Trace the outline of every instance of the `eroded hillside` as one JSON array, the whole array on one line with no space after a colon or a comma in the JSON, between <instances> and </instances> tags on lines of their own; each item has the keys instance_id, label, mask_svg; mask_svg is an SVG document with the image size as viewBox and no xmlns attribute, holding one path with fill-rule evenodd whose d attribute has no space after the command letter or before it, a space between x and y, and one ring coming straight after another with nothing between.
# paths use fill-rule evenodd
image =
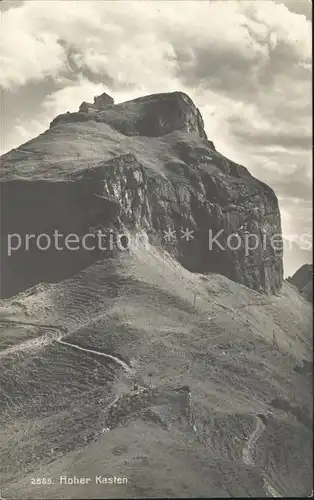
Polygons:
<instances>
[{"instance_id":1,"label":"eroded hillside","mask_svg":"<svg viewBox=\"0 0 314 500\"><path fill-rule=\"evenodd\" d=\"M141 498L193 496L300 496L310 493L312 484L311 401L312 378L309 370L298 371L304 360L310 360L312 349L311 326L311 306L287 283L279 295L267 297L218 275L191 274L162 251L151 247L123 253L119 257L95 264L75 277L56 285L43 285L2 302L1 374L2 400L1 444L3 464L11 464L2 471L2 491L6 498ZM112 486L97 484L93 478L97 475L127 477L129 483ZM91 484L74 486L59 483L59 478L64 475L92 477ZM51 477L55 483L50 486L32 485L30 477Z\"/></svg>"}]
</instances>

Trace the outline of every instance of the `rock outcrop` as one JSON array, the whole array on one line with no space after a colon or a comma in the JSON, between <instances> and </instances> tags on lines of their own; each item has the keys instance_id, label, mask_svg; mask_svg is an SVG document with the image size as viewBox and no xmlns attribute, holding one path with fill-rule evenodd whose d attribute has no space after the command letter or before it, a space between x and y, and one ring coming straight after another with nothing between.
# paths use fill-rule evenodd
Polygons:
<instances>
[{"instance_id":1,"label":"rock outcrop","mask_svg":"<svg viewBox=\"0 0 314 500\"><path fill-rule=\"evenodd\" d=\"M90 119L108 124L116 130L125 135L132 136L159 137L174 131L183 131L197 135L202 138L207 139L202 117L198 109L187 95L181 92L176 92L165 94L157 94L143 97L112 106L113 102L109 96L104 107L102 100L104 94L99 98L95 98L94 104L83 103L83 108L80 113L62 114L56 117L52 122L50 128L62 123L66 123L70 121L85 121ZM90 117L87 111L85 104L100 111L95 118L94 113Z\"/></svg>"},{"instance_id":2,"label":"rock outcrop","mask_svg":"<svg viewBox=\"0 0 314 500\"><path fill-rule=\"evenodd\" d=\"M217 152L212 142L207 139L201 114L190 98L181 92L142 97L125 103L100 107L93 113L66 113L54 119L48 131L2 157L2 270L2 296L11 296L37 283L59 281L103 258L112 254L112 248L101 249L97 243L93 249L82 248L82 241L86 234L94 234L99 230L106 234L110 231L131 234L146 233L151 244L165 248L189 271L201 273L217 272L258 291L276 293L282 286L282 253L280 216L277 199L272 189L252 176L246 168L229 160ZM65 248L64 237L70 234L77 235L79 242L75 251ZM56 248L54 235L56 231L63 235L63 250ZM11 242L16 247L8 256L8 237L11 233ZM276 238L276 247L271 241ZM90 238L88 246L93 246Z\"/></svg>"},{"instance_id":3,"label":"rock outcrop","mask_svg":"<svg viewBox=\"0 0 314 500\"><path fill-rule=\"evenodd\" d=\"M306 264L300 267L292 277L287 278L287 281L296 287L304 298L310 302L314 301L313 300L313 264Z\"/></svg>"}]
</instances>

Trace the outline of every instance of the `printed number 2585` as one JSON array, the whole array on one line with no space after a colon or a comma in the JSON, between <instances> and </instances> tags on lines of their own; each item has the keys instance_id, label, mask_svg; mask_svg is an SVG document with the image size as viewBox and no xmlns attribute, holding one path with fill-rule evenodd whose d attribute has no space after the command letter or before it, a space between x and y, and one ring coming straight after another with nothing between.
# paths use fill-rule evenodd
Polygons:
<instances>
[{"instance_id":1,"label":"printed number 2585","mask_svg":"<svg viewBox=\"0 0 314 500\"><path fill-rule=\"evenodd\" d=\"M50 478L40 478L36 477L38 478L31 478L31 484L34 485L51 485L52 483L52 479Z\"/></svg>"}]
</instances>

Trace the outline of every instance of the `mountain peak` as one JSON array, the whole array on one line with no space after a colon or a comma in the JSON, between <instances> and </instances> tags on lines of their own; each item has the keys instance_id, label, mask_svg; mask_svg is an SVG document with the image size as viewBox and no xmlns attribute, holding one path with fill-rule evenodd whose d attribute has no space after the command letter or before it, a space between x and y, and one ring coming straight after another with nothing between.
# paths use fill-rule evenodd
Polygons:
<instances>
[{"instance_id":1,"label":"mountain peak","mask_svg":"<svg viewBox=\"0 0 314 500\"><path fill-rule=\"evenodd\" d=\"M203 119L199 110L189 96L183 92L177 91L169 93L161 93L148 95L117 104L114 104L114 99L106 93L94 98L94 103L83 102L80 106L78 112L61 114L56 117L51 123L50 128L63 123L94 121L107 124L119 132L129 136L135 136L139 135L149 137L159 137L175 131L184 131L198 136L207 140Z\"/></svg>"},{"instance_id":2,"label":"mountain peak","mask_svg":"<svg viewBox=\"0 0 314 500\"><path fill-rule=\"evenodd\" d=\"M75 234L81 243L87 235L101 229L104 233L113 230L120 234L127 232L146 233L152 246L165 249L186 269L195 273L218 273L257 291L275 293L280 290L282 283L282 250L273 247L272 239L281 235L280 216L277 199L272 189L253 177L246 168L227 159L216 150L212 142L207 139L201 114L189 96L180 91L149 95L118 104L107 94L96 97L93 103L75 113L67 113L56 118L46 132L2 157L2 202L6 214L2 221L2 244L6 245L8 234L18 234L25 243L30 233L41 239L43 233L52 243L56 229L66 238L68 234ZM46 252L38 248L35 240L32 249L25 251L21 248L8 255L5 245L1 251L3 263L2 294L9 297L37 283L60 281L97 261L112 255L96 244L91 251L80 244L78 251L73 252L65 247L61 253L54 245Z\"/></svg>"}]
</instances>

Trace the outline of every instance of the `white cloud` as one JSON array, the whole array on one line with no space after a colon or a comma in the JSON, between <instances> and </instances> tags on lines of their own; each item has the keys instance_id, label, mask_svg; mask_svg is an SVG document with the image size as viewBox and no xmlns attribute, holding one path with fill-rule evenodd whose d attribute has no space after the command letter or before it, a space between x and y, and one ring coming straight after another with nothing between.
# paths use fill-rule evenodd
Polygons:
<instances>
[{"instance_id":1,"label":"white cloud","mask_svg":"<svg viewBox=\"0 0 314 500\"><path fill-rule=\"evenodd\" d=\"M65 68L65 48L57 42L65 42L78 50L80 62L96 72L107 71L116 79L140 84L155 71L155 76L158 80L164 72L168 79L177 66L174 50L181 48L189 60L188 66L191 70L191 56L198 60L202 50L213 58L214 64L228 62L229 70L254 69L255 64L261 67L268 62L270 56L279 51L281 57L289 58L289 62L295 61L307 65L311 59L311 42L310 25L303 16L294 15L283 5L278 5L271 2L159 2L124 2L61 1L57 6L52 2L32 1L2 14L2 33L3 81L5 85L20 85L28 79L44 78L48 71L55 75ZM204 74L207 80L217 75Z\"/></svg>"},{"instance_id":2,"label":"white cloud","mask_svg":"<svg viewBox=\"0 0 314 500\"><path fill-rule=\"evenodd\" d=\"M39 121L34 119L29 122L27 127L25 124L23 124L19 119L15 127L14 132L18 135L19 139L20 142L24 143L36 136L44 132L46 130L43 126L42 122ZM31 134L30 132L31 129Z\"/></svg>"},{"instance_id":3,"label":"white cloud","mask_svg":"<svg viewBox=\"0 0 314 500\"><path fill-rule=\"evenodd\" d=\"M15 18L17 18L17 25L21 26L20 17L21 11L23 7L8 11L2 15L1 24L2 33L1 36L2 47L1 54L1 85L5 88L18 87L22 86L30 79L39 80L43 79L49 75L57 76L59 72L63 69L66 62L65 54L62 48L58 43L57 35L50 32L41 31L36 34L30 28L26 21L22 29L16 32L17 27L15 23ZM23 54L22 58L19 54Z\"/></svg>"},{"instance_id":4,"label":"white cloud","mask_svg":"<svg viewBox=\"0 0 314 500\"><path fill-rule=\"evenodd\" d=\"M93 101L93 97L105 91L109 92L109 89L104 89L103 84L96 84L80 77L75 83L71 82L66 86L48 95L43 104L43 108L51 117L68 111L73 112L78 111L78 108L82 101Z\"/></svg>"}]
</instances>

